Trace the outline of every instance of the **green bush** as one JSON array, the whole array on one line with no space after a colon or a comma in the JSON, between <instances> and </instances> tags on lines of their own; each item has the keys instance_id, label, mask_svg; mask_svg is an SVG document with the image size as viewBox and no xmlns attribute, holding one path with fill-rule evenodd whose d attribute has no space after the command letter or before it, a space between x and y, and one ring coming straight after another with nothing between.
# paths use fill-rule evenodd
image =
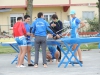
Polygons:
<instances>
[{"instance_id":1,"label":"green bush","mask_svg":"<svg viewBox=\"0 0 100 75\"><path fill-rule=\"evenodd\" d=\"M95 17L95 18L91 20L89 19L87 19L87 21L90 26L89 30L87 31L93 31L91 32L96 31L98 32L100 27L99 26L98 18Z\"/></svg>"}]
</instances>

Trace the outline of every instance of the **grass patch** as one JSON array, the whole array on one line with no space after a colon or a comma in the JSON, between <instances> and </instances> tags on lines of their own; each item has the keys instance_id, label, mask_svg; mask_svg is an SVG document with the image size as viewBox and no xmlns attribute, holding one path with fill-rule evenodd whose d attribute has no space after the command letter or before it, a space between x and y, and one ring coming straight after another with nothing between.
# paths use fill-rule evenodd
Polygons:
<instances>
[{"instance_id":1,"label":"grass patch","mask_svg":"<svg viewBox=\"0 0 100 75\"><path fill-rule=\"evenodd\" d=\"M14 53L16 52L10 47L5 47L7 46L3 47L5 46L0 46L0 54L1 54ZM98 44L97 43L95 44L88 44L88 46L87 48L85 44L83 44L79 47L82 49L88 49L86 50L94 49L98 49ZM65 46L63 49L66 50ZM41 50L40 49L40 51L41 51Z\"/></svg>"},{"instance_id":2,"label":"grass patch","mask_svg":"<svg viewBox=\"0 0 100 75\"><path fill-rule=\"evenodd\" d=\"M91 49L98 49L98 43L91 43L93 44L88 44L87 43L88 47L84 44L83 44L79 47L82 49L90 50ZM62 48L65 50L66 50L66 47Z\"/></svg>"},{"instance_id":3,"label":"grass patch","mask_svg":"<svg viewBox=\"0 0 100 75\"><path fill-rule=\"evenodd\" d=\"M98 43L93 43L95 44L88 44L88 48L85 44L83 44L79 47L82 49L98 49Z\"/></svg>"},{"instance_id":4,"label":"grass patch","mask_svg":"<svg viewBox=\"0 0 100 75\"><path fill-rule=\"evenodd\" d=\"M0 54L4 54L15 53L15 51L10 47L8 47L0 46Z\"/></svg>"},{"instance_id":5,"label":"grass patch","mask_svg":"<svg viewBox=\"0 0 100 75\"><path fill-rule=\"evenodd\" d=\"M0 46L0 54L11 53L15 53L15 52L12 48L8 46L9 47L5 46ZM86 50L94 49L98 49L98 43L90 43L89 45L88 43L88 47L84 44L83 44L79 47L82 49L88 49ZM0 38L0 42L13 42L14 40L14 38L9 38L11 39L8 38L4 39L3 37L1 40ZM63 49L66 50L65 46ZM40 49L40 51L41 51L41 50Z\"/></svg>"}]
</instances>

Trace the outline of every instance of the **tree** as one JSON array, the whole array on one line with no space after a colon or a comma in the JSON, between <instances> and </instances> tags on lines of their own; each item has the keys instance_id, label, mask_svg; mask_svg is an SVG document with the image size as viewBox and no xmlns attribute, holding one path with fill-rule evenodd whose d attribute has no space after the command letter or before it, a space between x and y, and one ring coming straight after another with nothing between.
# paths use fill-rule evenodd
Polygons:
<instances>
[{"instance_id":1,"label":"tree","mask_svg":"<svg viewBox=\"0 0 100 75\"><path fill-rule=\"evenodd\" d=\"M27 7L26 14L29 15L30 15L31 20L30 21L30 25L32 22L32 18L33 6L33 0L27 0Z\"/></svg>"},{"instance_id":2,"label":"tree","mask_svg":"<svg viewBox=\"0 0 100 75\"><path fill-rule=\"evenodd\" d=\"M99 26L99 34L100 32L100 0L98 0L97 4L96 2L97 6L95 7L98 7L99 19L98 18Z\"/></svg>"}]
</instances>

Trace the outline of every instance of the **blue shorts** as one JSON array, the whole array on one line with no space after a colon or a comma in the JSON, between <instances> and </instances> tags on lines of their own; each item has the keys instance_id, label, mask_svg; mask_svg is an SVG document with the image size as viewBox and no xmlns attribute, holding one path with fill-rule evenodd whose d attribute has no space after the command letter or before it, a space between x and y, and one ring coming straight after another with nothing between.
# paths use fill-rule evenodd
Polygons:
<instances>
[{"instance_id":1,"label":"blue shorts","mask_svg":"<svg viewBox=\"0 0 100 75\"><path fill-rule=\"evenodd\" d=\"M58 49L54 46L50 46L52 45L48 46L48 48L52 56L52 59L55 59L55 54L57 50Z\"/></svg>"},{"instance_id":2,"label":"blue shorts","mask_svg":"<svg viewBox=\"0 0 100 75\"><path fill-rule=\"evenodd\" d=\"M32 44L31 40L27 40L27 46L32 46Z\"/></svg>"},{"instance_id":3,"label":"blue shorts","mask_svg":"<svg viewBox=\"0 0 100 75\"><path fill-rule=\"evenodd\" d=\"M18 36L20 37L15 37L16 43L17 41L18 46L27 46L27 41L25 36Z\"/></svg>"}]
</instances>

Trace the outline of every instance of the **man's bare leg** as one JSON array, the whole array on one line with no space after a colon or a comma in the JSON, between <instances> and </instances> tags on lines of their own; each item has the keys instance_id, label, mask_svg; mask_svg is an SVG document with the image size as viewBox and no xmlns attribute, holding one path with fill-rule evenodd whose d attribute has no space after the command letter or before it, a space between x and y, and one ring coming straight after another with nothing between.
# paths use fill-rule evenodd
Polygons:
<instances>
[{"instance_id":1,"label":"man's bare leg","mask_svg":"<svg viewBox=\"0 0 100 75\"><path fill-rule=\"evenodd\" d=\"M79 60L82 61L82 53L80 47L78 50Z\"/></svg>"},{"instance_id":2,"label":"man's bare leg","mask_svg":"<svg viewBox=\"0 0 100 75\"><path fill-rule=\"evenodd\" d=\"M81 50L79 47L77 51L75 54L75 56L79 56L79 60L82 64L83 63L82 59L82 55ZM76 43L73 47L73 50L76 49L77 45Z\"/></svg>"},{"instance_id":3,"label":"man's bare leg","mask_svg":"<svg viewBox=\"0 0 100 75\"><path fill-rule=\"evenodd\" d=\"M50 52L46 52L46 57L49 61L50 59L50 65L52 62L52 54L51 56Z\"/></svg>"},{"instance_id":4,"label":"man's bare leg","mask_svg":"<svg viewBox=\"0 0 100 75\"><path fill-rule=\"evenodd\" d=\"M21 53L22 55L22 50L20 46L19 47L19 52L18 57L17 66L19 64Z\"/></svg>"},{"instance_id":5,"label":"man's bare leg","mask_svg":"<svg viewBox=\"0 0 100 75\"><path fill-rule=\"evenodd\" d=\"M21 46L21 50L22 52L20 56L20 59L18 65L19 66L23 64L24 57L26 53L27 47L28 46Z\"/></svg>"},{"instance_id":6,"label":"man's bare leg","mask_svg":"<svg viewBox=\"0 0 100 75\"><path fill-rule=\"evenodd\" d=\"M60 52L58 51L57 50L55 54L56 62L58 65L59 55L60 57Z\"/></svg>"},{"instance_id":7,"label":"man's bare leg","mask_svg":"<svg viewBox=\"0 0 100 75\"><path fill-rule=\"evenodd\" d=\"M77 46L77 44L75 44L72 49L73 50L75 50ZM76 58L78 55L78 50L75 54Z\"/></svg>"},{"instance_id":8,"label":"man's bare leg","mask_svg":"<svg viewBox=\"0 0 100 75\"><path fill-rule=\"evenodd\" d=\"M28 64L31 64L30 60L31 62L31 46L27 46L27 50L28 60Z\"/></svg>"}]
</instances>

